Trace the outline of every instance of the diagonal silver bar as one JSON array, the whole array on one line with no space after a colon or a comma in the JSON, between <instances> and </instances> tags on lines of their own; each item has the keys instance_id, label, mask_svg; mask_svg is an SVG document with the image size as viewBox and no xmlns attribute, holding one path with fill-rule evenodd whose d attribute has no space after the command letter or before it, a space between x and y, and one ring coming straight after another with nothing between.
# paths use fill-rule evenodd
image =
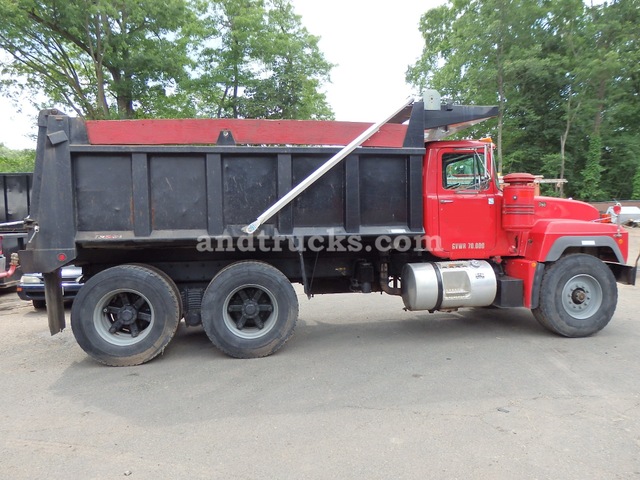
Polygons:
<instances>
[{"instance_id":1,"label":"diagonal silver bar","mask_svg":"<svg viewBox=\"0 0 640 480\"><path fill-rule=\"evenodd\" d=\"M307 177L264 212L252 223L242 228L242 231L248 234L252 234L265 222L287 205L295 198L342 160L379 130L384 125L392 119L408 106L414 102L414 98L410 97L405 100L401 106L390 115L383 120L371 126Z\"/></svg>"}]
</instances>

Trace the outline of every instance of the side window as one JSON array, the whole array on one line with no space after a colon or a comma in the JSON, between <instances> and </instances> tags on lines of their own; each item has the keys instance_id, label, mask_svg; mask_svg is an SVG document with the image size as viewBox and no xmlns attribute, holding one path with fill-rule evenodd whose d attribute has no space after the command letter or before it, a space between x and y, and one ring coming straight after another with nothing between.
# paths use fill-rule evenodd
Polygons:
<instances>
[{"instance_id":1,"label":"side window","mask_svg":"<svg viewBox=\"0 0 640 480\"><path fill-rule=\"evenodd\" d=\"M487 170L483 155L477 152L471 153L447 153L443 155L443 188L451 190L484 190L488 188L490 177Z\"/></svg>"}]
</instances>

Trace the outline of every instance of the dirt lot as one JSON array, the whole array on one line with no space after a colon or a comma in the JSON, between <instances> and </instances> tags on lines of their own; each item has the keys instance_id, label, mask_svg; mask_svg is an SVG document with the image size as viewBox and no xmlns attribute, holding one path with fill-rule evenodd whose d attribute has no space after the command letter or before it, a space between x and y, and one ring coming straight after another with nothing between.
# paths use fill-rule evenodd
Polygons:
<instances>
[{"instance_id":1,"label":"dirt lot","mask_svg":"<svg viewBox=\"0 0 640 480\"><path fill-rule=\"evenodd\" d=\"M308 300L300 295L301 316L295 337L275 356L254 360L236 360L223 356L210 344L201 329L182 327L162 357L140 367L112 368L96 364L81 351L69 330L50 338L45 317L11 293L0 296L0 357L3 371L0 395L0 471L5 479L107 479L127 477L136 479L365 478L369 479L408 478L575 479L640 478L640 287L620 287L620 302L612 323L596 336L584 339L564 339L545 332L527 310L463 310L454 314L403 313L400 299L377 295L332 295ZM633 259L640 249L640 231L633 232Z\"/></svg>"}]
</instances>

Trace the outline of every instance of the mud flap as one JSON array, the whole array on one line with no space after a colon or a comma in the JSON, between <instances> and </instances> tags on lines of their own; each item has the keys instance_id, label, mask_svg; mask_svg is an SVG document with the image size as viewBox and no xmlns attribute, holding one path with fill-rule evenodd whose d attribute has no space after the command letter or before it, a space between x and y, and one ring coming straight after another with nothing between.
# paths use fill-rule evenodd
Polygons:
<instances>
[{"instance_id":1,"label":"mud flap","mask_svg":"<svg viewBox=\"0 0 640 480\"><path fill-rule=\"evenodd\" d=\"M617 263L609 262L605 262L611 270L618 283L626 285L636 285L637 266L631 266Z\"/></svg>"},{"instance_id":2,"label":"mud flap","mask_svg":"<svg viewBox=\"0 0 640 480\"><path fill-rule=\"evenodd\" d=\"M63 331L66 326L63 298L60 273L62 269L58 268L52 272L43 274L45 286L45 299L47 308L48 322L51 335L54 335Z\"/></svg>"}]
</instances>

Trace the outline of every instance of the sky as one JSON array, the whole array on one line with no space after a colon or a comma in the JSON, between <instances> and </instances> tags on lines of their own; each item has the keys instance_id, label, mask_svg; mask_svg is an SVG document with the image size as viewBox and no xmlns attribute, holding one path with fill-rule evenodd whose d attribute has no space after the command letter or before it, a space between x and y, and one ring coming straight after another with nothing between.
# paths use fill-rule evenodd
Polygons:
<instances>
[{"instance_id":1,"label":"sky","mask_svg":"<svg viewBox=\"0 0 640 480\"><path fill-rule=\"evenodd\" d=\"M414 93L404 80L407 68L419 58L424 45L418 27L421 15L431 8L443 4L445 0L291 0L294 7L311 34L321 37L319 47L329 62L337 65L332 71L331 77L332 83L326 90L328 100L336 115L336 120L377 122L395 111L407 96Z\"/></svg>"},{"instance_id":2,"label":"sky","mask_svg":"<svg viewBox=\"0 0 640 480\"><path fill-rule=\"evenodd\" d=\"M336 115L336 120L378 122L394 112L410 94L416 94L404 80L407 68L417 60L421 53L423 44L418 28L420 16L430 8L443 4L446 0L291 0L297 14L302 15L302 22L313 35L320 37L319 47L329 62L335 64L331 74L331 83L325 86L327 98ZM35 138L28 138L36 134L37 110L26 101L20 105L21 112L5 98L0 97L0 142L11 149L35 148Z\"/></svg>"}]
</instances>

